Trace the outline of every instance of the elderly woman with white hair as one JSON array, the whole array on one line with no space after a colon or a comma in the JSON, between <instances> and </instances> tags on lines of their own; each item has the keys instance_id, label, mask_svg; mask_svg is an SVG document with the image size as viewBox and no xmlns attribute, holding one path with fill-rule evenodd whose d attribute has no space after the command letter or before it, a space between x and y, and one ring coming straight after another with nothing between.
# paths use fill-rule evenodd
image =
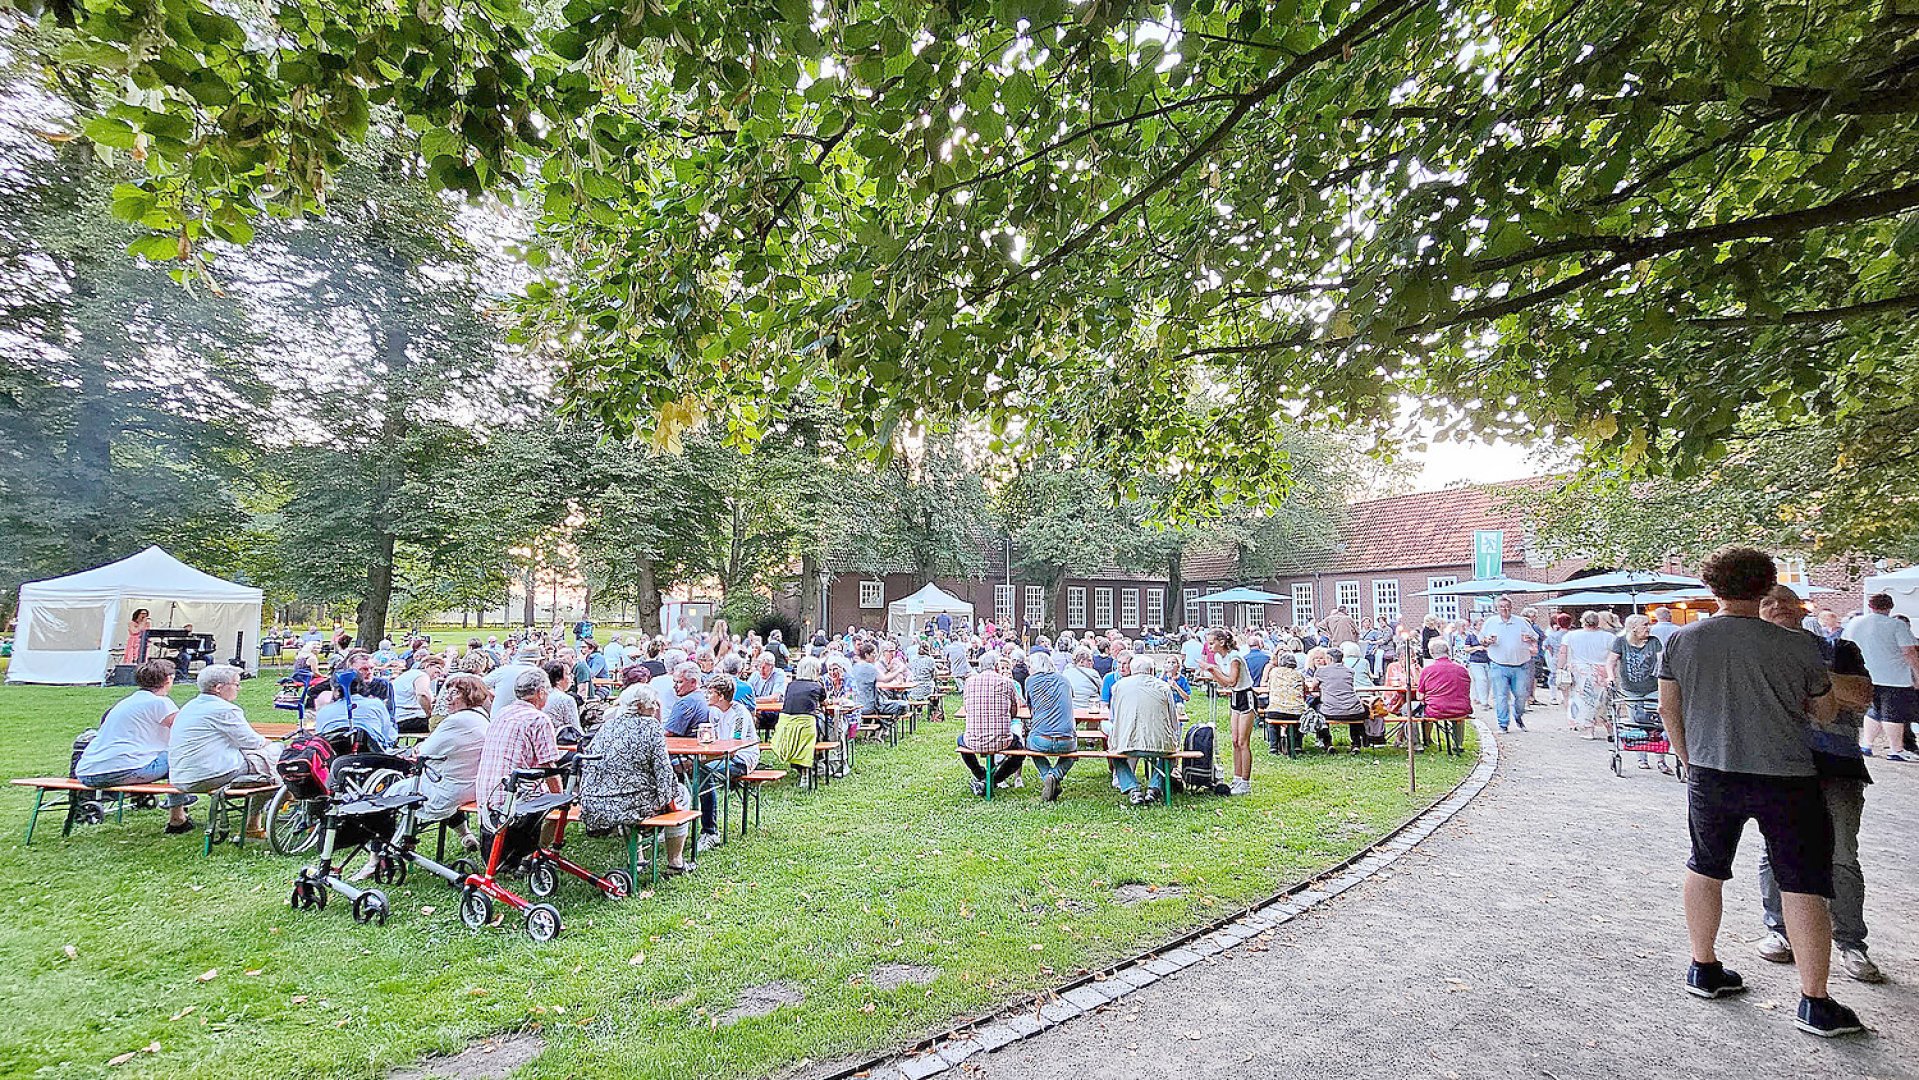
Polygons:
<instances>
[{"instance_id":1,"label":"elderly woman with white hair","mask_svg":"<svg viewBox=\"0 0 1919 1080\"><path fill-rule=\"evenodd\" d=\"M212 792L241 781L267 783L273 776L279 748L252 728L238 703L241 669L227 665L208 665L196 676L199 695L180 708L170 731L167 755L169 782L184 792ZM263 835L258 822L263 802L249 800L247 835Z\"/></svg>"},{"instance_id":2,"label":"elderly woman with white hair","mask_svg":"<svg viewBox=\"0 0 1919 1080\"><path fill-rule=\"evenodd\" d=\"M624 688L594 737L590 750L581 760L580 812L583 825L594 831L637 828L641 821L665 811L692 806L691 794L679 778L667 750L658 697L649 683L638 683ZM665 838L666 864L659 869L666 874L680 874L693 868L683 857L690 823L667 829Z\"/></svg>"},{"instance_id":3,"label":"elderly woman with white hair","mask_svg":"<svg viewBox=\"0 0 1919 1080\"><path fill-rule=\"evenodd\" d=\"M1075 709L1095 710L1101 704L1103 678L1095 667L1096 657L1094 650L1087 646L1079 646L1072 650L1070 664L1061 673L1068 685Z\"/></svg>"},{"instance_id":4,"label":"elderly woman with white hair","mask_svg":"<svg viewBox=\"0 0 1919 1080\"><path fill-rule=\"evenodd\" d=\"M1560 668L1571 673L1567 701L1570 726L1574 729L1585 731L1590 739L1595 724L1604 724L1601 715L1608 686L1614 634L1604 627L1600 612L1588 610L1582 614L1579 629L1566 634L1560 645Z\"/></svg>"}]
</instances>

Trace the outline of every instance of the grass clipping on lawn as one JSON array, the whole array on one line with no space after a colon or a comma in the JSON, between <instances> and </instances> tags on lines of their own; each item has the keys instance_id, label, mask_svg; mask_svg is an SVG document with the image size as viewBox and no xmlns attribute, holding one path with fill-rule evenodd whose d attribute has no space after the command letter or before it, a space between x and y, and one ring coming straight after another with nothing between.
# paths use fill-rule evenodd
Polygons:
<instances>
[{"instance_id":1,"label":"grass clipping on lawn","mask_svg":"<svg viewBox=\"0 0 1919 1080\"><path fill-rule=\"evenodd\" d=\"M1179 797L1172 808L1126 808L1100 762L1078 762L1057 804L1042 804L1035 780L986 804L970 795L951 723L925 725L896 748L861 746L854 775L815 793L783 785L766 793L765 832L701 855L698 872L621 903L566 877L556 898L568 930L550 946L531 943L512 912L501 926L474 933L458 923L455 893L423 873L388 891L395 913L386 927L354 925L338 897L322 914L289 910L290 883L301 864L255 847L200 856L200 836L163 837L164 812L142 811L60 840L58 813L45 816L34 847L21 847L31 793L9 786L0 804L12 835L0 845L0 997L11 1004L0 1030L0 1075L202 1075L375 1077L492 1034L537 1029L547 1044L525 1075L682 1079L762 1076L799 1063L872 1053L1147 947L1340 860L1444 792L1468 770L1472 759L1421 755L1419 796L1406 795L1403 754L1272 756L1257 744L1252 797ZM0 775L64 774L72 740L125 691L0 686ZM567 853L590 868L623 864L623 843L573 834ZM773 984L796 989L801 1000L749 1016L735 1011L745 991ZM241 700L255 720L285 720L270 709L271 680L247 682ZM872 977L903 965L937 972L927 981ZM1155 898L1127 904L1117 890L1145 885Z\"/></svg>"}]
</instances>

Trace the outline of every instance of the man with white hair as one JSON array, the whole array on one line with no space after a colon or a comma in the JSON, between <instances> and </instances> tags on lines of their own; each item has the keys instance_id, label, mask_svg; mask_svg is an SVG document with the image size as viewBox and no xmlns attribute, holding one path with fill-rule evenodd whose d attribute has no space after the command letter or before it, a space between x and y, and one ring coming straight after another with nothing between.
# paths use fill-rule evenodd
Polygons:
<instances>
[{"instance_id":1,"label":"man with white hair","mask_svg":"<svg viewBox=\"0 0 1919 1080\"><path fill-rule=\"evenodd\" d=\"M279 749L251 727L242 708L237 703L241 677L241 669L227 665L208 665L197 676L199 695L180 709L172 725L167 752L169 782L185 792L213 792L241 780L267 782L273 775ZM259 805L251 804L248 816L248 835L259 835Z\"/></svg>"},{"instance_id":2,"label":"man with white hair","mask_svg":"<svg viewBox=\"0 0 1919 1080\"><path fill-rule=\"evenodd\" d=\"M508 780L515 770L551 767L560 759L556 728L545 708L552 685L544 671L536 667L528 667L512 682L509 700L500 708L498 701L487 731L475 783L477 799L489 812L502 808L506 800ZM496 826L498 822L483 816L483 822ZM558 791L557 777L548 786Z\"/></svg>"},{"instance_id":3,"label":"man with white hair","mask_svg":"<svg viewBox=\"0 0 1919 1080\"><path fill-rule=\"evenodd\" d=\"M544 672L540 665L541 653L539 646L530 643L523 646L515 653L513 662L504 664L485 676L485 681L493 693L492 717L497 720L505 709L514 701L514 687L526 672L539 672L544 678Z\"/></svg>"},{"instance_id":4,"label":"man with white hair","mask_svg":"<svg viewBox=\"0 0 1919 1080\"><path fill-rule=\"evenodd\" d=\"M1117 681L1113 688L1110 750L1128 755L1115 761L1115 770L1120 789L1133 806L1153 802L1154 792L1142 785L1135 770L1134 761L1143 758L1160 758L1164 764L1164 756L1179 749L1181 732L1177 704L1169 684L1157 676L1156 660L1150 655L1133 657L1130 673Z\"/></svg>"},{"instance_id":5,"label":"man with white hair","mask_svg":"<svg viewBox=\"0 0 1919 1080\"><path fill-rule=\"evenodd\" d=\"M1653 609L1651 613L1651 624L1649 629L1651 636L1659 640L1662 650L1670 638L1680 628L1672 620L1670 608L1660 606Z\"/></svg>"},{"instance_id":6,"label":"man with white hair","mask_svg":"<svg viewBox=\"0 0 1919 1080\"><path fill-rule=\"evenodd\" d=\"M696 663L682 660L672 668L670 693L661 692L660 697L666 735L676 737L693 737L697 735L699 725L710 717L705 697L700 691L702 673ZM654 680L655 691L662 691L659 680Z\"/></svg>"}]
</instances>

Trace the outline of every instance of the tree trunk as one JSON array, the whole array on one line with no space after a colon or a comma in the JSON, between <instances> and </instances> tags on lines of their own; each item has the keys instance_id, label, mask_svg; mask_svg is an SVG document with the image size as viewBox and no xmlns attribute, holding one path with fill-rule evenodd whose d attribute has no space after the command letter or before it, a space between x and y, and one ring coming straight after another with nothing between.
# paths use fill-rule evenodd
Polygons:
<instances>
[{"instance_id":1,"label":"tree trunk","mask_svg":"<svg viewBox=\"0 0 1919 1080\"><path fill-rule=\"evenodd\" d=\"M803 554L801 560L799 579L799 609L801 626L810 633L814 627L823 625L823 613L819 609L819 589L820 561L817 555Z\"/></svg>"},{"instance_id":2,"label":"tree trunk","mask_svg":"<svg viewBox=\"0 0 1919 1080\"><path fill-rule=\"evenodd\" d=\"M385 635L393 582L394 559L396 540L389 531L379 536L373 561L368 570L367 589L356 610L356 645L372 649Z\"/></svg>"},{"instance_id":3,"label":"tree trunk","mask_svg":"<svg viewBox=\"0 0 1919 1080\"><path fill-rule=\"evenodd\" d=\"M638 610L637 624L642 632L656 636L662 634L661 614L662 604L653 561L649 559L638 562L636 569L638 588L637 604Z\"/></svg>"},{"instance_id":4,"label":"tree trunk","mask_svg":"<svg viewBox=\"0 0 1919 1080\"><path fill-rule=\"evenodd\" d=\"M1176 615L1170 622L1172 626L1184 625L1189 622L1184 607L1182 565L1182 555L1177 552L1168 557L1166 572L1169 593L1167 609ZM1163 631L1169 627L1163 626L1159 628Z\"/></svg>"},{"instance_id":5,"label":"tree trunk","mask_svg":"<svg viewBox=\"0 0 1919 1080\"><path fill-rule=\"evenodd\" d=\"M526 569L524 575L524 589L523 626L530 628L536 624L537 584L535 571L530 564Z\"/></svg>"}]
</instances>

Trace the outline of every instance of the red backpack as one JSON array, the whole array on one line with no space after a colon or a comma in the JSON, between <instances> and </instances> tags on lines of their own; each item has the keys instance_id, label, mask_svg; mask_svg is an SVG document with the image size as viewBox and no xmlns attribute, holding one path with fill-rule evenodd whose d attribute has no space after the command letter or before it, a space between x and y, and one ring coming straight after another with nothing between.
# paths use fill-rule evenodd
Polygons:
<instances>
[{"instance_id":1,"label":"red backpack","mask_svg":"<svg viewBox=\"0 0 1919 1080\"><path fill-rule=\"evenodd\" d=\"M329 768L336 754L335 746L324 736L311 732L301 732L294 735L283 748L276 764L276 771L288 793L297 799L306 800L324 797L329 791Z\"/></svg>"}]
</instances>

